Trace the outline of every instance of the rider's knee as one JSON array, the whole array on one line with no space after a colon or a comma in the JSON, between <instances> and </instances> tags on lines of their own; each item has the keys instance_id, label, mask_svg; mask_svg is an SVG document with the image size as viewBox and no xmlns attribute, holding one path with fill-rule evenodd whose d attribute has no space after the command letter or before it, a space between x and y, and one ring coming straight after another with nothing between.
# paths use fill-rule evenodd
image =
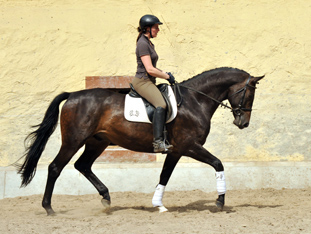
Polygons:
<instances>
[{"instance_id":1,"label":"rider's knee","mask_svg":"<svg viewBox=\"0 0 311 234\"><path fill-rule=\"evenodd\" d=\"M158 102L156 106L157 107L155 108L160 107L164 109L168 108L167 107L167 105L165 101L161 102Z\"/></svg>"},{"instance_id":2,"label":"rider's knee","mask_svg":"<svg viewBox=\"0 0 311 234\"><path fill-rule=\"evenodd\" d=\"M164 109L168 108L167 107L165 103L164 105L158 105L156 108L160 107Z\"/></svg>"}]
</instances>

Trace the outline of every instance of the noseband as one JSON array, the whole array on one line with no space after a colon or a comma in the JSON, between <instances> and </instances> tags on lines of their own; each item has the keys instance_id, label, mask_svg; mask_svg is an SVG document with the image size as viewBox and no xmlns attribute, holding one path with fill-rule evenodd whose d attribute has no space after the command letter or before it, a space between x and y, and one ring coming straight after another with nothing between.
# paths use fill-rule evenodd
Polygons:
<instances>
[{"instance_id":1,"label":"noseband","mask_svg":"<svg viewBox=\"0 0 311 234\"><path fill-rule=\"evenodd\" d=\"M202 92L192 88L188 87L176 82L174 86L174 90L176 96L176 90L175 88L177 88L177 91L181 97L182 98L179 88L179 86L181 86L188 89L196 92L202 95L207 97L212 100L216 102L221 106L225 108L231 109L231 110L235 115L239 116L245 111L252 111L252 109L248 108L243 108L242 105L244 101L245 97L246 91L248 87L256 89L256 87L249 84L251 77L250 75L244 87L238 90L228 97L228 99L233 96L242 92L243 92L243 94L239 104L237 108L233 108L222 102ZM182 100L178 103L178 107L181 104Z\"/></svg>"}]
</instances>

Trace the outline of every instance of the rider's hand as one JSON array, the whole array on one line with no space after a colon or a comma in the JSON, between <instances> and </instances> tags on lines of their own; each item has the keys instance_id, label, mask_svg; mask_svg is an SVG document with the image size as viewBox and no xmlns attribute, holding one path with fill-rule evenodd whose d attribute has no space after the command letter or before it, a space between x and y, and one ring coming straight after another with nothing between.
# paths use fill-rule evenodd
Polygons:
<instances>
[{"instance_id":1,"label":"rider's hand","mask_svg":"<svg viewBox=\"0 0 311 234\"><path fill-rule=\"evenodd\" d=\"M175 79L173 75L169 72L167 73L169 76L168 82L172 85L175 84Z\"/></svg>"}]
</instances>

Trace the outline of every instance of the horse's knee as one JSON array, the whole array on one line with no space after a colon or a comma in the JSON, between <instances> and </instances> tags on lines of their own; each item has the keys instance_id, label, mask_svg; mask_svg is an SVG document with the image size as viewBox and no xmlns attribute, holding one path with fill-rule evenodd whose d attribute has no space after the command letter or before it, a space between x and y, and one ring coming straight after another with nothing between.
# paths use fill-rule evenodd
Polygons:
<instances>
[{"instance_id":1,"label":"horse's knee","mask_svg":"<svg viewBox=\"0 0 311 234\"><path fill-rule=\"evenodd\" d=\"M212 164L212 165L216 171L224 171L224 168L222 162L218 159L216 159Z\"/></svg>"}]
</instances>

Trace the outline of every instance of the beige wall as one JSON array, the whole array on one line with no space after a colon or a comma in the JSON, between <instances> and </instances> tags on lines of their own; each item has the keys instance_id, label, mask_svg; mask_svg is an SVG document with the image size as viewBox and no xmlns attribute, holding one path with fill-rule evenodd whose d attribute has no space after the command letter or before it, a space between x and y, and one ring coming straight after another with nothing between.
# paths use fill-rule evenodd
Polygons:
<instances>
[{"instance_id":1,"label":"beige wall","mask_svg":"<svg viewBox=\"0 0 311 234\"><path fill-rule=\"evenodd\" d=\"M1 79L0 122L0 166L5 166L17 160L23 153L24 148L23 143L25 137L30 131L29 127L40 122L49 103L56 95L63 91L73 91L83 89L85 76L98 75L133 75L135 71L135 43L139 18L146 13L152 13L158 16L164 23L157 38L153 40L160 58L158 65L161 69L173 72L179 82L205 70L223 66L230 66L240 68L256 76L265 74L266 78L260 83L256 96L251 124L248 129L241 131L232 124L233 118L228 110L219 109L214 117L211 133L207 141L206 147L223 161L265 161L310 160L311 120L310 96L311 76L311 0L303 0L246 1L202 0L151 1L145 0L118 1L96 0L90 1L78 0L74 1L58 0L8 1L0 0L0 75ZM51 139L40 162L45 163L53 159L59 149L60 141L58 129Z\"/></svg>"}]
</instances>

